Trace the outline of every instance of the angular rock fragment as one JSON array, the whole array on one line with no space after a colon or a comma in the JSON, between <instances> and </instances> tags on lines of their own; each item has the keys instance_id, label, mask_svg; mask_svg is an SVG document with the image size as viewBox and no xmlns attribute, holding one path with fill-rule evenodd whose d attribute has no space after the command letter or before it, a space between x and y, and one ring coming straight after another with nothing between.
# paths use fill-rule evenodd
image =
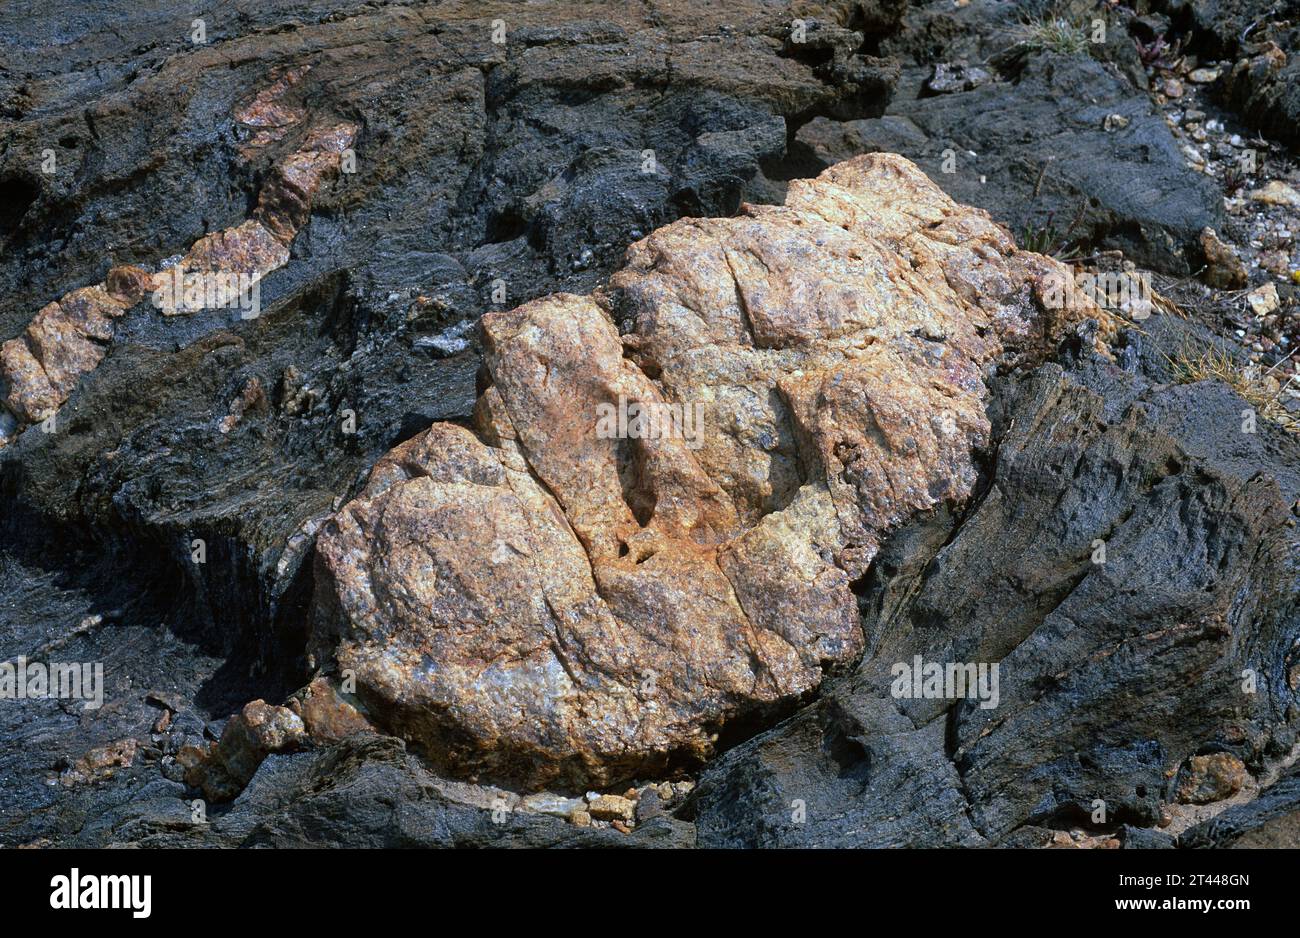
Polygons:
<instances>
[{"instance_id":1,"label":"angular rock fragment","mask_svg":"<svg viewBox=\"0 0 1300 938\"><path fill-rule=\"evenodd\" d=\"M554 295L483 319L489 385L478 401L475 431L439 423L382 458L360 496L324 525L318 544L318 604L313 643L320 662L351 674L372 719L415 743L442 769L532 785L597 785L664 768L676 758L706 758L726 723L781 712L860 654L864 645L850 583L865 572L886 533L919 512L965 500L975 480L972 452L988 442L983 374L999 362L1037 358L1064 317L1041 306L1048 279L1067 273L1055 261L1022 251L982 211L957 205L901 157L879 153L832 167L814 181L794 181L783 207L745 206L738 218L680 220L632 246L607 295Z\"/></svg>"},{"instance_id":2,"label":"angular rock fragment","mask_svg":"<svg viewBox=\"0 0 1300 938\"><path fill-rule=\"evenodd\" d=\"M361 713L328 681L318 678L313 681L298 695L289 699L287 707L300 717L309 736L316 742L334 742L358 734L372 734L374 729Z\"/></svg>"},{"instance_id":3,"label":"angular rock fragment","mask_svg":"<svg viewBox=\"0 0 1300 938\"><path fill-rule=\"evenodd\" d=\"M935 65L933 74L926 82L925 87L931 92L936 94L953 93L971 90L990 81L992 77L987 70L960 63L953 64L941 63Z\"/></svg>"},{"instance_id":4,"label":"angular rock fragment","mask_svg":"<svg viewBox=\"0 0 1300 938\"><path fill-rule=\"evenodd\" d=\"M1244 286L1248 280L1244 264L1231 246L1223 242L1212 228L1205 227L1200 234L1200 244L1206 261L1201 278L1209 285L1223 289L1231 289Z\"/></svg>"},{"instance_id":5,"label":"angular rock fragment","mask_svg":"<svg viewBox=\"0 0 1300 938\"><path fill-rule=\"evenodd\" d=\"M259 699L246 704L241 712L228 722L219 741L203 749L187 747L177 756L186 769L185 778L187 783L201 790L210 801L229 801L246 786L268 754L297 748L306 740L303 719L289 708L270 705Z\"/></svg>"},{"instance_id":6,"label":"angular rock fragment","mask_svg":"<svg viewBox=\"0 0 1300 938\"><path fill-rule=\"evenodd\" d=\"M1300 195L1294 188L1279 180L1272 180L1261 188L1248 193L1248 199L1252 201L1270 205L1288 206L1292 208L1300 208Z\"/></svg>"},{"instance_id":7,"label":"angular rock fragment","mask_svg":"<svg viewBox=\"0 0 1300 938\"><path fill-rule=\"evenodd\" d=\"M593 818L600 820L631 822L635 819L636 803L626 798L615 795L602 795L589 803L588 812Z\"/></svg>"}]
</instances>

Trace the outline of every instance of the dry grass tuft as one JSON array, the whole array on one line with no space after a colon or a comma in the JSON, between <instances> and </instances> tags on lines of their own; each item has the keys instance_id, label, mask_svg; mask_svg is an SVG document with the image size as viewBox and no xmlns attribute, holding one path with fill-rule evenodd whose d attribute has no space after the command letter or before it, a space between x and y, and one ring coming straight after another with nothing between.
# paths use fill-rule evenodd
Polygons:
<instances>
[{"instance_id":1,"label":"dry grass tuft","mask_svg":"<svg viewBox=\"0 0 1300 938\"><path fill-rule=\"evenodd\" d=\"M1066 55L1072 55L1090 52L1092 44L1088 32L1084 26L1073 22L1063 17L1052 17L1020 25L1017 29L1018 44L1027 49L1050 51Z\"/></svg>"},{"instance_id":2,"label":"dry grass tuft","mask_svg":"<svg viewBox=\"0 0 1300 938\"><path fill-rule=\"evenodd\" d=\"M1284 397L1296 382L1294 375L1283 383L1272 375L1272 369L1261 372L1257 365L1243 368L1223 349L1215 347L1193 350L1186 347L1174 357L1165 356L1170 363L1176 383L1189 384L1207 380L1217 380L1229 386L1261 416L1277 424L1289 432L1300 434L1300 418L1284 406Z\"/></svg>"}]
</instances>

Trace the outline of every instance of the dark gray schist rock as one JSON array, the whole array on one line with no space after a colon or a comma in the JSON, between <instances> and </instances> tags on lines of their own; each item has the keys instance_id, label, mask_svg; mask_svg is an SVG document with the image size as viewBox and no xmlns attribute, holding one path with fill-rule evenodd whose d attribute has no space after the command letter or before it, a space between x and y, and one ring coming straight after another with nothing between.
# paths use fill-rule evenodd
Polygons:
<instances>
[{"instance_id":1,"label":"dark gray schist rock","mask_svg":"<svg viewBox=\"0 0 1300 938\"><path fill-rule=\"evenodd\" d=\"M1278 55L1270 50L1261 50L1240 60L1229 75L1228 88L1229 102L1246 123L1266 134L1288 143L1293 150L1300 146L1300 59L1291 56L1283 66ZM1300 48L1300 43L1293 40L1287 45L1293 50Z\"/></svg>"},{"instance_id":2,"label":"dark gray schist rock","mask_svg":"<svg viewBox=\"0 0 1300 938\"><path fill-rule=\"evenodd\" d=\"M1210 820L1190 828L1179 837L1178 846L1189 848L1293 848L1300 844L1300 763L1293 766L1275 782L1250 802L1230 808Z\"/></svg>"},{"instance_id":3,"label":"dark gray schist rock","mask_svg":"<svg viewBox=\"0 0 1300 938\"><path fill-rule=\"evenodd\" d=\"M1253 37L1254 41L1241 43L1235 61L1227 68L1223 83L1224 96L1230 108L1247 124L1269 137L1283 141L1294 150L1300 147L1300 59L1296 56L1300 48L1300 27L1295 26L1300 16L1300 7L1296 7L1291 20L1293 27L1285 33L1266 19L1265 27Z\"/></svg>"},{"instance_id":4,"label":"dark gray schist rock","mask_svg":"<svg viewBox=\"0 0 1300 938\"><path fill-rule=\"evenodd\" d=\"M1207 178L1187 167L1184 156L1148 95L1104 63L1083 55L1069 56L1046 52L1029 55L1014 75L964 91L935 95L924 91L931 67L905 68L898 92L883 117L841 122L819 117L798 129L795 154L815 166L835 163L861 152L887 151L905 154L958 201L983 207L1022 238L1027 234L1045 237L1053 248L1082 243L1120 249L1143 266L1185 274L1200 266L1198 237L1202 227L1222 226L1221 195ZM1106 121L1113 114L1126 119L1126 126L1106 130ZM951 151L953 173L944 171L946 151Z\"/></svg>"},{"instance_id":5,"label":"dark gray schist rock","mask_svg":"<svg viewBox=\"0 0 1300 938\"><path fill-rule=\"evenodd\" d=\"M86 711L80 701L0 701L0 777L4 782L0 805L0 846L11 847L34 842L62 843L111 807L134 801L161 779L162 767L186 739L202 740L207 720L199 708L239 707L239 689L227 701L212 692L211 678L228 666L212 644L197 642L178 610L161 600L152 572L126 568L115 578L104 572L105 559L116 549L113 541L90 542L56 556L19 548L11 534L15 516L9 515L1 539L7 548L0 564L0 660L11 661L20 654L39 661L103 663L103 708ZM93 772L76 771L90 753L107 753L124 741L135 742L135 750ZM169 721L169 733L155 740L152 729L164 717ZM232 667L248 667L248 661L231 658ZM172 788L175 798L183 794L183 785ZM174 713L161 701L173 701Z\"/></svg>"},{"instance_id":6,"label":"dark gray schist rock","mask_svg":"<svg viewBox=\"0 0 1300 938\"><path fill-rule=\"evenodd\" d=\"M490 807L457 802L438 789L438 782L397 738L373 736L350 738L318 751L268 756L245 791L227 807L210 811L205 823L196 823L181 798L182 785L140 790L133 799L114 806L88 824L70 842L79 846L208 847L523 847L678 848L695 846L692 826L663 814L639 826L630 836L609 828L578 828L559 818L516 811L493 812Z\"/></svg>"},{"instance_id":7,"label":"dark gray schist rock","mask_svg":"<svg viewBox=\"0 0 1300 938\"><path fill-rule=\"evenodd\" d=\"M885 847L984 846L987 841L971 823L958 771L944 753L944 721L918 726L888 696L888 670L870 670L783 724L728 753L705 768L696 797L696 829L700 847Z\"/></svg>"},{"instance_id":8,"label":"dark gray schist rock","mask_svg":"<svg viewBox=\"0 0 1300 938\"><path fill-rule=\"evenodd\" d=\"M1242 402L1223 385L1167 386L1090 355L999 381L991 410L998 433L984 492L960 519L936 518L889 542L862 588L869 651L855 674L823 691L822 699L784 724L741 745L705 769L696 798L698 839L705 846L1000 844L1027 826L1088 826L1097 798L1106 802L1108 824L1153 828L1185 760L1202 752L1230 752L1256 773L1291 750L1300 713L1289 679L1300 633L1290 507L1300 495L1300 444L1266 423L1254 435L1240 433ZM890 664L925 660L999 663L1000 703L986 710L973 701L891 699ZM1261 675L1258 693L1242 693L1242 672L1249 667ZM794 821L795 801L806 804L806 821ZM1093 563L1098 541L1105 543L1105 564Z\"/></svg>"},{"instance_id":9,"label":"dark gray schist rock","mask_svg":"<svg viewBox=\"0 0 1300 938\"><path fill-rule=\"evenodd\" d=\"M1158 849L1174 849L1177 845L1176 838L1157 829L1141 828L1125 825L1121 831L1122 848L1143 850Z\"/></svg>"}]
</instances>

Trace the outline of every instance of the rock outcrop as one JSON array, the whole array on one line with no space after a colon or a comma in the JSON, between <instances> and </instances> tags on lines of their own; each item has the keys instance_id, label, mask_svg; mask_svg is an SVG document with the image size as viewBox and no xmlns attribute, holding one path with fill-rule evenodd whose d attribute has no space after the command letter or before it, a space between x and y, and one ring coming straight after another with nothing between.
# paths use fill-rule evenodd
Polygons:
<instances>
[{"instance_id":1,"label":"rock outcrop","mask_svg":"<svg viewBox=\"0 0 1300 938\"><path fill-rule=\"evenodd\" d=\"M904 0L735 1L722 8L675 0L647 5L486 1L372 5L358 0L276 1L199 12L172 0L143 11L103 0L48 0L39 18L0 4L0 342L21 337L42 307L127 265L155 272L209 234L245 224L282 165L319 128L356 124L356 172L322 184L311 200L311 218L289 245L290 261L259 280L261 315L246 320L237 310L170 316L140 304L117 318L98 365L80 375L47 434L29 426L0 451L0 656L28 654L49 640L69 639L77 660L104 662L113 704L85 723L52 709L0 707L0 777L0 843L67 842L115 803L142 804L181 777L173 761L179 745L221 735L226 721L254 698L280 704L309 679L303 642L317 524L341 505L384 453L436 421L469 418L481 356L476 328L482 313L557 292L586 293L610 276L630 243L683 215L732 215L741 202L780 202L791 170L783 163L790 131L811 114L863 117L883 111L898 67L872 52L906 7ZM102 785L66 789L47 780L88 751L129 735L147 741L143 756ZM144 688L166 687L185 712L158 741ZM787 43L794 18L808 20L808 43ZM101 612L113 626L78 633L78 622ZM267 406L239 403L260 382ZM206 43L193 40L194 18L205 19Z\"/></svg>"},{"instance_id":2,"label":"rock outcrop","mask_svg":"<svg viewBox=\"0 0 1300 938\"><path fill-rule=\"evenodd\" d=\"M98 366L115 335L114 321L150 293L161 313L168 316L239 304L264 276L288 262L292 242L309 217L312 199L323 180L339 171L342 154L352 146L359 128L346 121L311 129L299 147L277 164L262 191L251 219L204 236L181 258L154 273L135 266L111 267L104 283L72 291L41 309L22 335L0 345L0 448L27 426L53 417L72 393L81 377ZM258 126L280 112L260 96L237 116L250 126ZM284 94L285 78L266 89ZM264 129L254 141L262 143L269 131ZM289 127L275 125L282 137Z\"/></svg>"},{"instance_id":3,"label":"rock outcrop","mask_svg":"<svg viewBox=\"0 0 1300 938\"><path fill-rule=\"evenodd\" d=\"M198 10L176 1L44 0L40 15L0 5L0 346L0 639L0 656L104 663L103 708L32 699L0 705L0 845L109 846L1211 846L1297 843L1300 652L1296 595L1297 442L1235 394L1283 393L1286 352L1296 347L1295 166L1279 142L1295 143L1297 0L1005 3L887 0L660 0L647 4L279 0ZM1073 354L1092 326L1070 327L1046 366L989 377L994 361L1034 362L1059 322L1017 339L973 307L928 303L964 258L983 273L1033 260L972 241L942 245L911 218L879 243L906 260L899 295L939 314L915 331L890 327L907 303L873 298L887 326L804 324L790 309L841 308L898 274L857 278L837 251L868 236L804 210L747 209L826 189L794 181L874 150L911 158L953 200L985 209L1032 249L1114 270L1191 274L1210 260L1199 232L1213 227L1236 295L1190 281L1154 283L1188 318L1158 312L1109 342L1116 361ZM547 354L552 390L587 408L649 395L686 439L584 439L529 374ZM893 697L889 666L918 656L1001 666L1000 703ZM148 301L158 272L182 262L258 283L257 318ZM369 492L340 519L378 517L378 538L332 532L355 595L317 557L316 536L388 455ZM1106 20L1105 43L1029 42L1023 19ZM480 589L478 645L436 628L425 573L445 612ZM912 195L883 187L851 197L885 228ZM557 680L503 717L527 686L509 661L548 667ZM809 250L795 262L739 239L750 227ZM357 127L347 170L334 181L331 128ZM919 417L951 391L955 441ZM1170 365L1208 357L1233 388ZM323 605L309 665L306 628L318 587ZM784 225L791 211L812 215L804 243ZM370 669L355 693L338 657ZM439 538L455 509L465 517L461 539ZM1238 346L1266 380L1227 364ZM630 246L656 230L604 294ZM714 752L698 773L669 765Z\"/></svg>"},{"instance_id":4,"label":"rock outcrop","mask_svg":"<svg viewBox=\"0 0 1300 938\"><path fill-rule=\"evenodd\" d=\"M738 218L679 221L634 244L608 292L592 297L557 295L484 317L488 382L476 409L476 431L441 423L382 458L361 495L321 528L317 653L355 681L371 714L448 770L534 785L600 785L710 754L719 731L734 721L778 712L817 687L826 672L851 664L864 648L851 584L865 572L886 533L921 512L965 501L975 480L973 453L988 443L984 375L998 363L1034 357L1065 317L1041 302L1060 264L1018 249L983 211L956 205L909 161L877 154L835 166L813 181L794 181L783 207L746 207Z\"/></svg>"},{"instance_id":5,"label":"rock outcrop","mask_svg":"<svg viewBox=\"0 0 1300 938\"><path fill-rule=\"evenodd\" d=\"M854 673L823 687L818 701L791 720L725 753L701 773L696 820L701 847L1036 845L1071 826L1102 832L1123 824L1154 829L1166 804L1227 798L1295 746L1296 696L1285 680L1296 653L1295 531L1289 509L1300 495L1295 440L1277 428L1241 432L1241 401L1220 384L1171 385L1088 355L1078 361L996 379L990 411L998 446L988 483L959 518L924 517L891 539L861 590L868 652ZM997 662L1000 670L999 705L986 710L975 700L899 699L891 693L891 665L916 657L939 662ZM790 802L805 802L804 823L792 823ZM1155 320L1169 347L1186 340ZM1294 812L1282 796L1269 804Z\"/></svg>"}]
</instances>

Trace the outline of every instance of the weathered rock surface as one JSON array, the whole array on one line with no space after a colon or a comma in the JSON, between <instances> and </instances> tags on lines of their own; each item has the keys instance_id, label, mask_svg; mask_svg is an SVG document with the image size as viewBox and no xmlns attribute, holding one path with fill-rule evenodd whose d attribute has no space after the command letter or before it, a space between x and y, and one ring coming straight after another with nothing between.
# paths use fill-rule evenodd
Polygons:
<instances>
[{"instance_id":1,"label":"weathered rock surface","mask_svg":"<svg viewBox=\"0 0 1300 938\"><path fill-rule=\"evenodd\" d=\"M963 503L976 479L972 453L988 442L983 376L1003 357L1027 358L1039 352L1066 312L1042 309L1043 292L1064 267L1021 250L983 212L956 205L907 160L878 154L841 164L811 182L792 181L784 207L749 207L738 218L678 221L633 246L606 302L628 329L621 341L612 316L595 299L560 294L484 318L488 382L477 409L477 431L439 424L382 458L359 498L323 525L318 542L321 618L313 643L341 673L355 675L358 694L384 726L414 741L441 767L530 785L606 783L666 768L676 757L703 758L727 723L797 702L831 669L852 663L863 647L850 584L864 573L888 532L920 512ZM694 422L622 434L602 432L602 411L631 407L693 410Z\"/></svg>"},{"instance_id":2,"label":"weathered rock surface","mask_svg":"<svg viewBox=\"0 0 1300 938\"><path fill-rule=\"evenodd\" d=\"M790 720L725 754L705 769L697 795L696 833L702 846L796 846L1013 844L1032 828L1089 827L1099 801L1107 809L1103 829L1156 827L1161 804L1176 801L1183 762L1240 764L1253 773L1286 756L1296 741L1297 698L1285 680L1300 623L1295 578L1296 529L1287 522L1300 490L1296 440L1274 427L1256 435L1241 433L1241 402L1220 385L1173 386L1085 355L1069 372L1050 364L1029 376L998 379L991 411L998 445L987 483L964 516L925 518L898 534L877 559L862 595L869 650L854 674L825 684L819 701ZM932 661L999 662L1000 702L988 710L972 700L895 699L889 666L916 656ZM1243 779L1236 775L1207 796L1224 796ZM796 822L790 805L804 803L804 820ZM1247 691L1246 669L1259 676Z\"/></svg>"},{"instance_id":3,"label":"weathered rock surface","mask_svg":"<svg viewBox=\"0 0 1300 938\"><path fill-rule=\"evenodd\" d=\"M1255 799L1243 805L1234 806L1213 818L1184 832L1179 839L1179 846L1191 848L1229 847L1236 848L1294 848L1300 841L1300 767L1293 767Z\"/></svg>"},{"instance_id":4,"label":"weathered rock surface","mask_svg":"<svg viewBox=\"0 0 1300 938\"><path fill-rule=\"evenodd\" d=\"M610 274L630 242L683 214L728 215L743 201L781 201L788 129L815 113L853 117L882 111L897 69L869 52L902 12L901 1L800 3L814 42L787 49L793 5L743 2L721 10L676 1L645 6L504 3L372 4L358 0L270 1L204 13L207 43L191 42L193 8L168 0L140 10L98 0L52 0L36 18L9 4L0 15L0 342L23 338L37 311L123 267L152 271L217 231L302 218L303 199L265 197L280 186L277 168L319 128L356 124L356 171L321 183L283 264L260 279L262 315L164 315L136 307L113 319L112 335L62 347L86 354L67 387L21 420L58 410L54 434L30 424L0 454L0 655L11 658L59 641L69 659L105 662L108 705L82 720L51 704L0 708L0 774L0 842L63 841L160 772L174 774L177 747L220 737L226 719L255 698L279 703L308 680L303 641L316 525L355 490L380 455L439 420L470 416L480 355L474 326L483 312L563 290L584 294ZM90 750L132 735L144 743L134 766L99 785L69 788L48 783ZM144 689L164 690L184 706L165 733L150 733L159 713ZM493 43L493 20L505 21L505 44ZM241 404L259 384L266 404ZM79 629L88 615L103 616L103 627ZM9 439L21 421L2 421L0 434Z\"/></svg>"},{"instance_id":5,"label":"weathered rock surface","mask_svg":"<svg viewBox=\"0 0 1300 938\"><path fill-rule=\"evenodd\" d=\"M1081 200L1090 202L1069 240L1139 247L1166 268L1203 262L1192 250L1180 259L1162 246L1188 240L1169 221L1217 206L1169 150L1141 94L1147 79L1131 40L1196 33L1188 50L1222 73L1215 85L1186 85L1221 100L1270 138L1294 132L1295 2L1134 3L1144 15L1153 5L1169 14L1135 18L1113 7L1107 43L1081 56L1001 54L1017 41L1013 25L1050 7L1036 2L374 3L365 0L277 0L208 9L206 44L190 41L195 8L172 1L47 0L35 18L21 4L0 4L0 343L9 347L27 392L0 406L0 655L103 662L105 706L95 712L51 700L0 703L0 845L691 846L703 842L996 843L1011 846L1173 844L1152 814L1146 762L1164 765L1161 802L1196 763L1220 753L1242 760L1247 785L1228 810L1178 836L1180 845L1294 844L1294 774L1270 782L1276 752L1285 750L1300 669L1293 624L1249 654L1272 710L1242 741L1197 711L1169 673L1204 660L1180 646L1151 684L1129 681L1125 653L1096 654L1083 707L1091 708L1094 727L1056 718L1066 707L1018 718L1020 773L1029 778L995 811L965 795L964 772L995 785L998 770L954 757L953 713L912 723L876 684L847 704L835 681L824 700L733 753L687 807L642 796L631 835L514 807L499 824L491 787L444 780L399 740L375 734L358 700L312 678L304 655L316 533L322 521L358 493L376 460L440 419L470 425L481 358L478 318L556 292L587 295L621 263L627 245L681 216L733 215L741 203L781 203L790 180L874 148L901 150L959 198L1045 243L1072 223ZM977 455L974 505L965 516L940 505L886 538L858 591L879 631L876 594L899 572L895 607L942 553L943 598L928 593L922 621L932 634L957 636L989 624L944 615L945 605L964 610L956 585L1000 565L1002 542L984 534L969 551L940 550L979 506L997 460ZM1222 468L1279 479L1285 493L1295 456L1266 426L1257 438L1207 428L1238 426L1244 403L1216 383L1136 392L1156 409L1152 424ZM260 279L262 316L160 315L132 299L162 264L202 243L237 248L253 272L288 258ZM309 738L302 751L250 751L247 787L232 781L200 822L180 754L209 753L249 701L261 698L300 716ZM746 531L808 478L783 435L706 439L713 459L756 454L724 487ZM279 169L316 129L355 126L356 171L323 183L309 199L287 190ZM1115 787L1148 784L1146 800L1083 837L1071 799L1084 806L1110 762L1118 764ZM1120 360L1162 385L1180 345L1129 342ZM1068 368L1110 415L1134 400L1126 382ZM1113 197L1124 176L1165 186L1173 215ZM873 143L812 158L805 147L824 128L846 136L873 127ZM796 703L762 704L713 745L725 750ZM1025 597L1055 580L1046 562L1004 568ZM1082 491L1132 510L1134 491L1085 472ZM943 174L941 138L958 129L978 156ZM991 411L991 451L1018 425L1007 419L999 380ZM1092 163L1111 173L1058 173L1045 156ZM1064 0L1049 11L1091 16L1090 0ZM1157 701L1147 720L1132 718L1133 694ZM609 312L630 336L633 317L610 296ZM936 64L958 73L932 101ZM1227 242L1243 245L1243 230L1208 219ZM1295 594L1283 583L1263 605L1279 609ZM1154 511L1134 512L1130 525L1166 524ZM804 827L792 827L793 800L805 800ZM1051 556L1059 522L1038 531ZM1233 634L1265 635L1267 616ZM493 42L493 19L506 24L505 44ZM1078 129L1074 138L1053 132L1056 120Z\"/></svg>"},{"instance_id":6,"label":"weathered rock surface","mask_svg":"<svg viewBox=\"0 0 1300 938\"><path fill-rule=\"evenodd\" d=\"M1040 51L997 80L955 93L927 94L930 66L907 68L885 116L844 122L820 116L799 129L794 153L814 166L825 166L864 152L898 152L919 164L953 199L984 208L1019 236L1041 239L1054 249L1083 245L1121 250L1140 264L1175 273L1191 273L1201 265L1197 239L1202 227L1223 226L1222 200L1205 176L1186 166L1183 154L1147 94L1104 63L1089 57ZM1113 114L1127 121L1117 130L1106 123ZM1009 18L1002 32L1014 36L1014 24Z\"/></svg>"}]
</instances>

